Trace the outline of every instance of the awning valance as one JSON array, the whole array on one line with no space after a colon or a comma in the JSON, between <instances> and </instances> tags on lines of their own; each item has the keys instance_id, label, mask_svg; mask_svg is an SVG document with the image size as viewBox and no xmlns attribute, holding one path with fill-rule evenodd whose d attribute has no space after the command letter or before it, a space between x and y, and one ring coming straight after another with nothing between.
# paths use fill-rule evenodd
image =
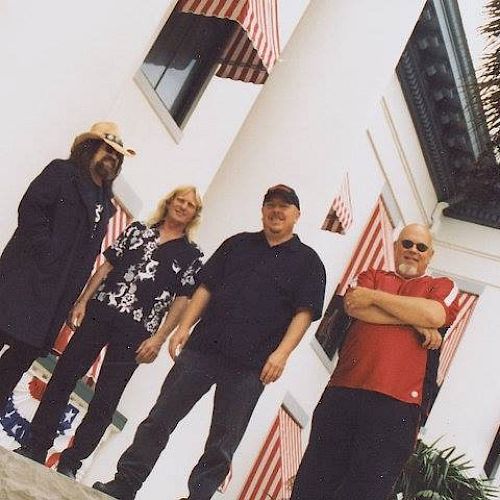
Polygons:
<instances>
[{"instance_id":1,"label":"awning valance","mask_svg":"<svg viewBox=\"0 0 500 500\"><path fill-rule=\"evenodd\" d=\"M177 5L177 10L187 13L232 20L239 25L224 51L221 60L221 65L216 76L255 83L264 83L279 56L279 42L277 18L277 0L180 0Z\"/></svg>"}]
</instances>

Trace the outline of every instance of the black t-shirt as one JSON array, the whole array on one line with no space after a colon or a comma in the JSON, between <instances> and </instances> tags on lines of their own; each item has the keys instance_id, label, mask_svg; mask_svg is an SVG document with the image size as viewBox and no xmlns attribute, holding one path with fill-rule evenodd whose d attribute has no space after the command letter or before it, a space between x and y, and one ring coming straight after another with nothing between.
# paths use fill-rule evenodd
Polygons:
<instances>
[{"instance_id":1,"label":"black t-shirt","mask_svg":"<svg viewBox=\"0 0 500 500\"><path fill-rule=\"evenodd\" d=\"M240 233L224 241L205 265L198 278L211 292L210 302L185 347L198 351L219 353L232 360L250 367L260 369L268 357L278 346L295 314L302 308L311 309L314 321L321 317L326 277L324 267L316 252L301 242L296 235L285 243L271 247L262 231L257 233Z\"/></svg>"},{"instance_id":2,"label":"black t-shirt","mask_svg":"<svg viewBox=\"0 0 500 500\"><path fill-rule=\"evenodd\" d=\"M176 296L192 296L197 282L196 276L202 265L201 259L203 255L198 247L183 237L160 244L158 242L160 236L157 226L150 227L139 222L133 222L104 253L107 260L112 264L113 268L95 294L95 299L142 326L150 334L154 334L159 326L164 315Z\"/></svg>"}]
</instances>

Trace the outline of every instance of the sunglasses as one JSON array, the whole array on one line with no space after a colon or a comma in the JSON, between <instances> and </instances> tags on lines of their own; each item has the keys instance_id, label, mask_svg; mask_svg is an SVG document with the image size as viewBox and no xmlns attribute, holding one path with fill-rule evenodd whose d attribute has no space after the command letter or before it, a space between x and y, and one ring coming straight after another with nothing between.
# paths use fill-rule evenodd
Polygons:
<instances>
[{"instance_id":1,"label":"sunglasses","mask_svg":"<svg viewBox=\"0 0 500 500\"><path fill-rule=\"evenodd\" d=\"M405 239L400 241L403 248L407 249L411 249L415 246L420 253L424 253L428 251L429 247L425 244L420 242L418 243L412 242L414 241L407 239Z\"/></svg>"},{"instance_id":2,"label":"sunglasses","mask_svg":"<svg viewBox=\"0 0 500 500\"><path fill-rule=\"evenodd\" d=\"M414 241L408 240L401 240L401 246L407 250L411 249L409 248L417 247L417 250L421 253L425 253L430 248L424 243L415 243Z\"/></svg>"}]
</instances>

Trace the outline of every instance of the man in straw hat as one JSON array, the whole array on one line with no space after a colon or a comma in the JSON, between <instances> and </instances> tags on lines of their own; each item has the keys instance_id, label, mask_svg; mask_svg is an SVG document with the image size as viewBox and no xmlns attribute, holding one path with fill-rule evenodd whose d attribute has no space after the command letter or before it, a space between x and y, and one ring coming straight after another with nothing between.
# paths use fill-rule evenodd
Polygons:
<instances>
[{"instance_id":1,"label":"man in straw hat","mask_svg":"<svg viewBox=\"0 0 500 500\"><path fill-rule=\"evenodd\" d=\"M115 479L107 483L95 482L94 488L117 499L132 500L150 473L177 425L191 410L196 402L215 384L214 408L210 430L203 455L191 473L188 483L190 500L206 500L212 497L229 472L232 457L241 440L265 385L279 379L290 355L300 341L311 322L321 316L325 284L324 266L315 251L300 241L293 231L300 214L299 200L293 188L280 184L270 188L264 196L262 211L263 231L238 234L226 239L207 262L199 277L200 284L169 343L169 351L175 362L164 383L157 401L148 416L139 426L132 444L122 455L118 463Z\"/></svg>"},{"instance_id":2,"label":"man in straw hat","mask_svg":"<svg viewBox=\"0 0 500 500\"><path fill-rule=\"evenodd\" d=\"M37 357L49 351L70 309L87 281L101 246L108 222L115 210L112 201L112 184L120 171L124 156L136 155L132 149L124 147L116 123L101 122L93 125L89 132L76 136L68 160L54 159L31 183L21 201L18 210L18 225L0 258L0 349L9 346L0 356L0 408L4 408L10 394L24 373Z\"/></svg>"}]
</instances>

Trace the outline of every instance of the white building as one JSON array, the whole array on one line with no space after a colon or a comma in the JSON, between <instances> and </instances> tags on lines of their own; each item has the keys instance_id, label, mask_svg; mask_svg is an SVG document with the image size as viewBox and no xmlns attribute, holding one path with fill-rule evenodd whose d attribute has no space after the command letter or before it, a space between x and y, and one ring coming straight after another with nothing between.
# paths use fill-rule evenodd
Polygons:
<instances>
[{"instance_id":1,"label":"white building","mask_svg":"<svg viewBox=\"0 0 500 500\"><path fill-rule=\"evenodd\" d=\"M124 138L139 152L136 158L126 161L115 191L136 218L144 218L162 195L178 184L196 183L205 195L204 221L197 239L208 256L224 238L241 230L259 230L261 199L268 186L282 182L295 187L301 199L302 215L297 230L302 240L316 249L327 267L327 304L342 277L380 195L395 226L415 221L430 224L435 230L436 252L432 270L455 278L463 290L480 296L424 430L426 442L441 436L443 445L454 444L472 460L476 473L481 475L500 425L500 379L496 376L500 349L500 318L495 314L500 300L500 230L441 215L440 196L431 178L421 142L396 73L398 62L425 4L424 0L374 2L370 0L277 0L281 54L264 86L218 77L202 79L200 96L185 98L175 113L179 128L139 70L177 2L172 0L86 2L77 4L58 0L46 1L4 2L0 9L0 61L4 70L0 83L2 196L0 200L0 244L5 245L16 223L16 207L29 181L54 157L67 157L74 136L88 129L93 122L107 119L120 123ZM301 440L306 444L311 415L332 369L315 337L316 323L293 355L281 380L266 388L235 457L228 489L222 498L237 500L282 403L304 427ZM185 495L188 474L202 452L211 412L211 392L177 428L150 478L139 493L138 499L175 498ZM110 478L119 455L131 441L135 428L152 406L171 363L165 350L154 364L138 369L118 408L129 420L123 431L102 444L81 480L87 484ZM331 204L348 175L353 221L345 236L321 229Z\"/></svg>"}]
</instances>

